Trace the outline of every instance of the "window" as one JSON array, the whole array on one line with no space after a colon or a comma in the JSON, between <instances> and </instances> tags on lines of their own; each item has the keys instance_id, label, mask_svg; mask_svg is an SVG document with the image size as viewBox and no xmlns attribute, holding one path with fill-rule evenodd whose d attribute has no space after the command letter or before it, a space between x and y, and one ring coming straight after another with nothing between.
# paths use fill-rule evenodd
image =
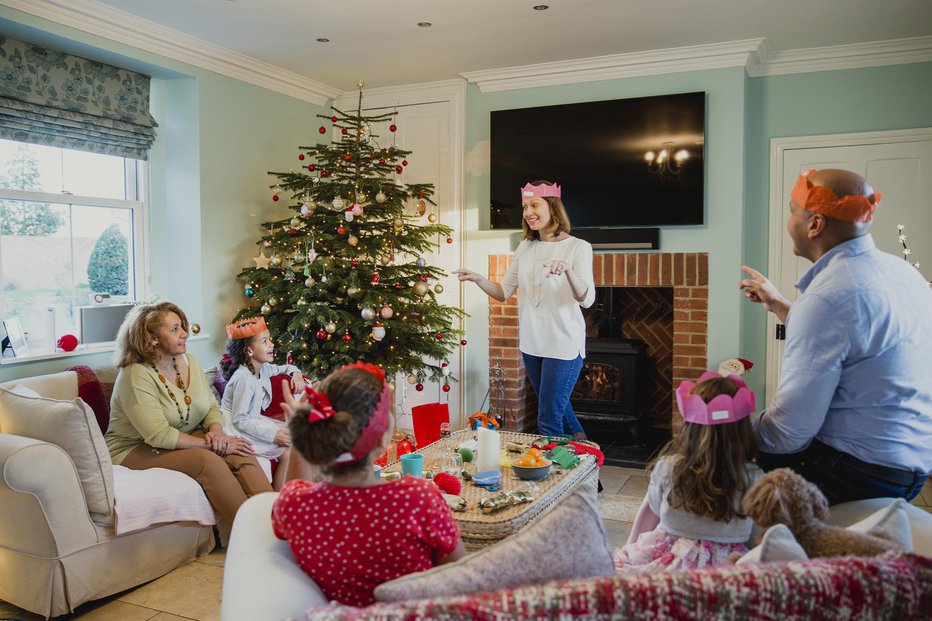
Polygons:
<instances>
[{"instance_id":1,"label":"window","mask_svg":"<svg viewBox=\"0 0 932 621\"><path fill-rule=\"evenodd\" d=\"M89 305L92 294L107 293L113 302L132 301L145 297L144 242L143 164L139 160L5 140L0 140L0 320L18 318L26 334L30 354L51 353L62 335L70 333L81 339L78 307Z\"/></svg>"}]
</instances>

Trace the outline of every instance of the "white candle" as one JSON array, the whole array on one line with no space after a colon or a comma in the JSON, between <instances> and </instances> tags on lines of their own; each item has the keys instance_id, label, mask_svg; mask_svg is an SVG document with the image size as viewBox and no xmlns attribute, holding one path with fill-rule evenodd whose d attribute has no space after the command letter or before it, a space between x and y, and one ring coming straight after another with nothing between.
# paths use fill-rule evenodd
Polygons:
<instances>
[{"instance_id":1,"label":"white candle","mask_svg":"<svg viewBox=\"0 0 932 621\"><path fill-rule=\"evenodd\" d=\"M500 436L498 432L481 426L478 429L478 444L477 467L477 471L494 470L500 469Z\"/></svg>"}]
</instances>

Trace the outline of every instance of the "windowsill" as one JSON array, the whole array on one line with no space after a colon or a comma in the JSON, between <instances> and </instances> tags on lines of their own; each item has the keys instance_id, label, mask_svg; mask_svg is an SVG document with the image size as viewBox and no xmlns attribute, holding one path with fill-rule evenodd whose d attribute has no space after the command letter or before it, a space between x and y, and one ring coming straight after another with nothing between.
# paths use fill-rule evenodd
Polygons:
<instances>
[{"instance_id":1,"label":"windowsill","mask_svg":"<svg viewBox=\"0 0 932 621\"><path fill-rule=\"evenodd\" d=\"M62 359L90 355L113 352L115 348L115 342L108 342L108 343L85 345L80 345L73 351L38 352L16 357L4 357L0 358L0 365L10 365L48 360ZM210 334L197 334L199 335L189 337L187 341L194 341L205 340L209 338Z\"/></svg>"}]
</instances>

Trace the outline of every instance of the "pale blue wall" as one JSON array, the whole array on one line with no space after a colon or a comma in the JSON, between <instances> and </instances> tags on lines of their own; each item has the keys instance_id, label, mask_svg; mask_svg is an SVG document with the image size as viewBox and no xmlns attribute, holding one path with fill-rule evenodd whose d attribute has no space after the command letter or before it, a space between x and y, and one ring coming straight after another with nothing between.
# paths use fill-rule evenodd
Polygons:
<instances>
[{"instance_id":1,"label":"pale blue wall","mask_svg":"<svg viewBox=\"0 0 932 621\"><path fill-rule=\"evenodd\" d=\"M932 127L932 63L916 63L904 65L788 75L748 79L747 91L747 150L744 253L746 263L765 269L768 262L769 223L770 139L777 138ZM747 378L754 390L762 390L765 382L766 328L765 312L748 302L742 309L742 337L741 356L761 364Z\"/></svg>"},{"instance_id":2,"label":"pale blue wall","mask_svg":"<svg viewBox=\"0 0 932 621\"><path fill-rule=\"evenodd\" d=\"M50 41L59 38L71 53L96 54L100 60L153 74L153 113L160 125L150 164L150 293L178 303L212 338L191 342L191 350L207 368L215 363L225 340L223 326L246 301L236 275L256 256L261 222L285 217L289 212L271 201L269 170L279 171L297 167L297 146L319 143L317 114L325 112L324 108L236 80L69 28L0 6L0 32L28 40L30 34ZM0 366L0 382L26 376L58 371L75 364L106 365L109 361L108 354Z\"/></svg>"},{"instance_id":3,"label":"pale blue wall","mask_svg":"<svg viewBox=\"0 0 932 621\"><path fill-rule=\"evenodd\" d=\"M743 68L720 69L491 93L483 93L475 86L468 87L466 110L466 262L469 267L486 274L489 254L507 254L513 250L512 234L487 230L489 196L488 162L489 112L495 110L697 91L706 91L706 225L692 227L664 227L661 232L661 252L709 252L710 281L709 336L709 362L716 366L722 360L738 355L741 300L736 288L741 260L741 232L743 228L744 181L741 172L744 164L745 134L744 108L746 77ZM470 316L465 325L470 344L466 351L467 408L477 408L487 388L488 324L488 298L474 286L466 286L464 299L465 307Z\"/></svg>"}]
</instances>

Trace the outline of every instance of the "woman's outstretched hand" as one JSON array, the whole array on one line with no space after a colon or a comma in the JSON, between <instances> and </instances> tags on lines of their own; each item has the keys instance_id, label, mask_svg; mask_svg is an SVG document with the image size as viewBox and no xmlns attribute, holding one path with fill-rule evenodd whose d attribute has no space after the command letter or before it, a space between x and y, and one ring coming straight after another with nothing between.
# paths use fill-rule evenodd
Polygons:
<instances>
[{"instance_id":1,"label":"woman's outstretched hand","mask_svg":"<svg viewBox=\"0 0 932 621\"><path fill-rule=\"evenodd\" d=\"M561 260L553 260L543 264L546 271L547 278L548 278L569 273L570 268L569 264Z\"/></svg>"},{"instance_id":2,"label":"woman's outstretched hand","mask_svg":"<svg viewBox=\"0 0 932 621\"><path fill-rule=\"evenodd\" d=\"M471 270L464 268L460 268L451 272L452 274L456 275L459 281L465 281L478 282L484 278L483 276Z\"/></svg>"}]
</instances>

